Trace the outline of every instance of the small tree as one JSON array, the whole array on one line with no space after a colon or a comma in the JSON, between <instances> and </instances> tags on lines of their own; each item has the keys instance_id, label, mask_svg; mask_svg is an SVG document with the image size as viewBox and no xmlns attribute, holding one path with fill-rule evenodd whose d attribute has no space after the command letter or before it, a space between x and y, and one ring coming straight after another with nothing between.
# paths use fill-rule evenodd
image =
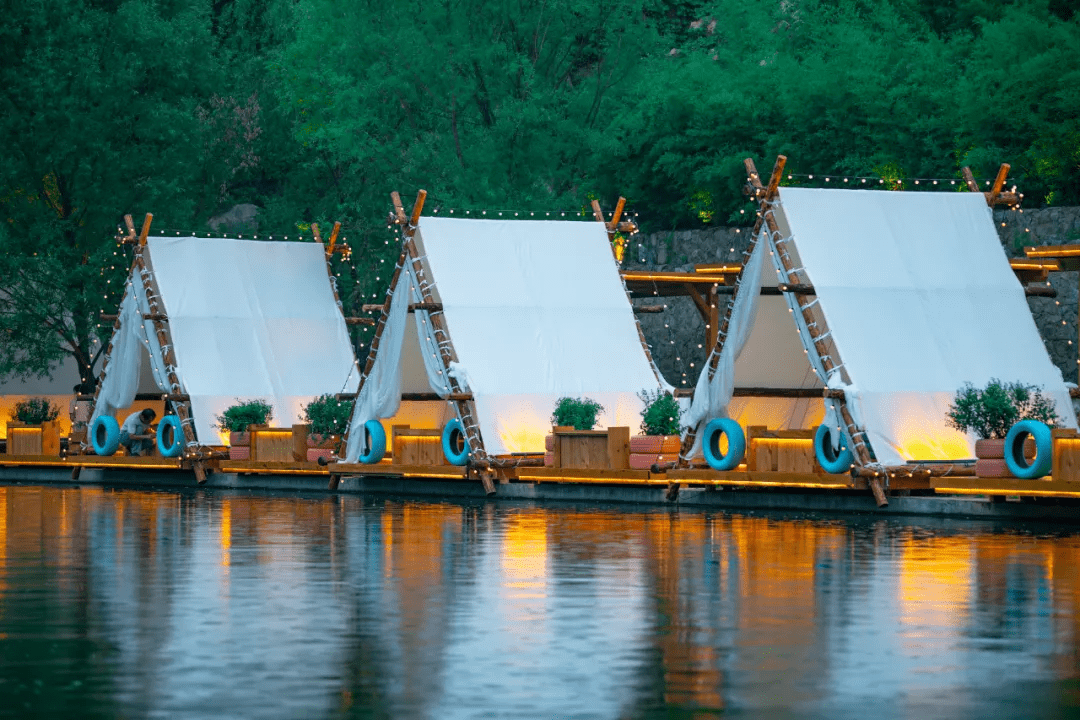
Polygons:
<instances>
[{"instance_id":1,"label":"small tree","mask_svg":"<svg viewBox=\"0 0 1080 720\"><path fill-rule=\"evenodd\" d=\"M681 409L671 392L658 389L654 391L642 390L637 396L646 404L641 413L642 417L641 431L644 435L655 436L680 434L680 427Z\"/></svg>"},{"instance_id":2,"label":"small tree","mask_svg":"<svg viewBox=\"0 0 1080 720\"><path fill-rule=\"evenodd\" d=\"M32 397L22 401L18 401L10 411L10 419L29 425L38 425L56 420L59 415L60 409L45 398L39 397Z\"/></svg>"},{"instance_id":3,"label":"small tree","mask_svg":"<svg viewBox=\"0 0 1080 720\"><path fill-rule=\"evenodd\" d=\"M246 432L249 425L261 425L266 424L273 418L273 411L271 405L260 399L248 401L242 401L238 399L237 403L225 410L223 414L217 416L218 426L222 430L230 432Z\"/></svg>"},{"instance_id":4,"label":"small tree","mask_svg":"<svg viewBox=\"0 0 1080 720\"><path fill-rule=\"evenodd\" d=\"M950 426L962 432L974 431L981 439L1004 439L1015 422L1028 419L1036 420L1052 426L1059 420L1053 401L1041 393L1038 387L1017 382L1005 383L992 378L985 388L979 389L968 383L957 393L947 414Z\"/></svg>"},{"instance_id":5,"label":"small tree","mask_svg":"<svg viewBox=\"0 0 1080 720\"><path fill-rule=\"evenodd\" d=\"M311 434L324 436L339 435L345 432L351 419L354 404L352 400L340 401L330 394L320 396L307 405L304 410L304 417L311 425Z\"/></svg>"},{"instance_id":6,"label":"small tree","mask_svg":"<svg viewBox=\"0 0 1080 720\"><path fill-rule=\"evenodd\" d=\"M575 398L563 397L558 399L551 421L556 426L572 426L578 430L591 430L595 426L597 415L605 410L600 404L593 400L586 398Z\"/></svg>"}]
</instances>

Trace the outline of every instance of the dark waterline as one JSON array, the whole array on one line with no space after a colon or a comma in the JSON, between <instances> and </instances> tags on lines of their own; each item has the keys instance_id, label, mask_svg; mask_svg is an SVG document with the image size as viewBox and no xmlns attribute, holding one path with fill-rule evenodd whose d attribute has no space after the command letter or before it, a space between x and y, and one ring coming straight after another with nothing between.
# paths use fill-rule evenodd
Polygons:
<instances>
[{"instance_id":1,"label":"dark waterline","mask_svg":"<svg viewBox=\"0 0 1080 720\"><path fill-rule=\"evenodd\" d=\"M1080 532L1049 526L1001 526L975 521L808 517L619 507L420 502L343 496L0 487L0 717L516 718L903 717L1073 717L1080 713Z\"/></svg>"}]
</instances>

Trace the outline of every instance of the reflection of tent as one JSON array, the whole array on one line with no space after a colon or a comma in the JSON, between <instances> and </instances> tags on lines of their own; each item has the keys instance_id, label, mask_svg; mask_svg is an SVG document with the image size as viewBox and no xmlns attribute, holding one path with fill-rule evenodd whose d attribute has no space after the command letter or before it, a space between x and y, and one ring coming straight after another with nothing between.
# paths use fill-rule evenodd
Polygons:
<instances>
[{"instance_id":1,"label":"reflection of tent","mask_svg":"<svg viewBox=\"0 0 1080 720\"><path fill-rule=\"evenodd\" d=\"M514 453L543 453L555 402L561 396L586 396L599 402L607 410L598 418L599 426L638 426L642 404L636 393L666 385L655 368L639 330L609 242L608 231L617 223L521 220L511 221L419 216L423 194L409 221L399 209L399 220L406 225L404 246L372 345L355 406L346 455L351 463L361 456L364 423L376 419L436 430L455 416L461 420L474 460Z\"/></svg>"},{"instance_id":2,"label":"reflection of tent","mask_svg":"<svg viewBox=\"0 0 1080 720\"><path fill-rule=\"evenodd\" d=\"M770 428L809 427L822 421L841 427L859 465L898 466L920 461L969 459L975 455L972 440L947 426L946 411L956 391L966 382L984 386L992 378L1038 385L1054 399L1065 427L1077 427L1068 390L1044 347L1019 284L995 234L990 206L999 196L1007 165L991 192L908 192L777 187L783 163L779 162L768 189L762 187L750 163L751 180L763 202L762 213L739 283L754 292L735 291L720 338L698 383L689 419L693 425L727 412L744 424L768 424ZM776 398L732 399L733 384L774 387ZM782 297L759 297L758 286L779 285ZM799 395L828 395L827 399L798 399Z\"/></svg>"},{"instance_id":3,"label":"reflection of tent","mask_svg":"<svg viewBox=\"0 0 1080 720\"><path fill-rule=\"evenodd\" d=\"M129 406L135 398L140 368L147 356L158 388L168 397L181 421L188 447L220 445L216 416L238 400L262 399L272 404L275 424L285 426L302 421L303 406L317 395L355 389L357 381L356 363L345 322L328 270L323 244L313 243L185 237L147 237L150 216L137 241L131 226L129 239L136 243L135 258L106 360L94 410L94 419Z\"/></svg>"}]
</instances>

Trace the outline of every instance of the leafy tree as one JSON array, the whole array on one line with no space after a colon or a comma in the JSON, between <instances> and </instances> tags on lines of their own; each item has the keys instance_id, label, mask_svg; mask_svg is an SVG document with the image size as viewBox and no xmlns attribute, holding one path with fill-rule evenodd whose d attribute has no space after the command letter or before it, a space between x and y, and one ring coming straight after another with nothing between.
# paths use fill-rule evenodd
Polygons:
<instances>
[{"instance_id":1,"label":"leafy tree","mask_svg":"<svg viewBox=\"0 0 1080 720\"><path fill-rule=\"evenodd\" d=\"M75 358L81 378L88 379L102 350L95 317L103 309L116 312L129 259L111 238L121 216L125 211L158 210L158 225L192 227L192 215L199 203L198 171L200 131L196 111L218 71L211 48L207 11L203 6L132 0L122 3L46 0L10 7L0 28L0 195L4 223L0 232L0 377L50 374L66 354Z\"/></svg>"}]
</instances>

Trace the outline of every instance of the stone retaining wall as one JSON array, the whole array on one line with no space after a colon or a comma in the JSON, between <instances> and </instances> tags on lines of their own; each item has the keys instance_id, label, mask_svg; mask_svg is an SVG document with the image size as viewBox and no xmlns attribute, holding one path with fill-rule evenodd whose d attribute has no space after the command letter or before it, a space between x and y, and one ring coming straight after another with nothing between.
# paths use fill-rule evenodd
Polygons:
<instances>
[{"instance_id":1,"label":"stone retaining wall","mask_svg":"<svg viewBox=\"0 0 1080 720\"><path fill-rule=\"evenodd\" d=\"M700 230L659 232L634 236L627 250L624 267L670 271L691 271L694 265L740 261L749 237L749 230L722 227ZM692 387L707 353L704 323L689 298L668 298L666 312L638 316L655 358L666 378L677 387ZM1062 272L1051 275L1050 282L1058 293L1058 298L1029 298L1028 302L1050 356L1061 369L1067 381L1078 382L1078 272ZM1080 207L1052 207L1038 210L1015 211L997 210L994 214L996 227L1004 249L1010 257L1022 257L1024 246L1080 244ZM657 301L637 300L638 304L653 304Z\"/></svg>"}]
</instances>

